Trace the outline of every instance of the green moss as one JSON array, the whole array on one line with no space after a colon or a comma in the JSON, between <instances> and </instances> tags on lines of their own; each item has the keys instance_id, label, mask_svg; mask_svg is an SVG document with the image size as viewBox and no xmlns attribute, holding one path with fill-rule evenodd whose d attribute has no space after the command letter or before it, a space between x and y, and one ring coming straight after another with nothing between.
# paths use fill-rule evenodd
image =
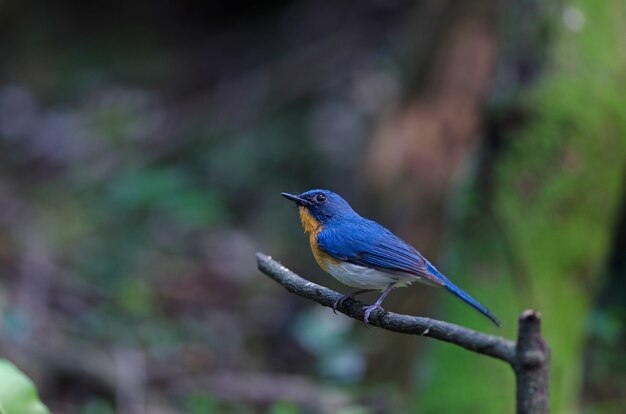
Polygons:
<instances>
[{"instance_id":1,"label":"green moss","mask_svg":"<svg viewBox=\"0 0 626 414\"><path fill-rule=\"evenodd\" d=\"M563 28L557 36L553 51L554 59L542 81L520 101L532 111L531 119L522 129L507 137L508 145L496 162L494 172L495 191L486 211L473 213L467 209L448 248L458 267L451 276L465 278L468 289L504 319L505 327L501 333L511 338L515 337L516 316L525 308L538 308L544 315L544 334L553 350L551 378L551 406L554 413L577 412L582 372L582 354L591 304L602 275L602 268L612 235L617 210L623 190L626 161L626 103L624 99L626 61L622 46L626 40L626 28L619 16L626 16L626 2L590 2L577 1L576 6L585 17L585 25L579 33ZM514 405L514 385L512 373L502 363L438 345L426 358L432 366L433 375L418 395L417 406L424 412L475 412L485 413L512 412ZM446 319L486 331L466 309L448 304L446 299ZM494 214L497 227L486 216L490 211ZM507 248L497 248L498 243L507 243Z\"/></svg>"}]
</instances>

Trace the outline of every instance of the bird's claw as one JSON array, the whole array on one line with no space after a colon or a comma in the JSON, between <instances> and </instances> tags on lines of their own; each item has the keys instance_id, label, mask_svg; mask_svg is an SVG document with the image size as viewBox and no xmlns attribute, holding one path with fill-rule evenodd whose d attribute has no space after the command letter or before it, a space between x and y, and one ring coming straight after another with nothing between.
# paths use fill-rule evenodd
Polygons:
<instances>
[{"instance_id":1,"label":"bird's claw","mask_svg":"<svg viewBox=\"0 0 626 414\"><path fill-rule=\"evenodd\" d=\"M346 294L348 295L343 295L336 300L335 301L332 306L333 312L334 313L336 314L337 308L342 305L345 300L348 299L353 299L355 295L351 294Z\"/></svg>"},{"instance_id":2,"label":"bird's claw","mask_svg":"<svg viewBox=\"0 0 626 414\"><path fill-rule=\"evenodd\" d=\"M376 310L385 310L379 305L374 304L376 305L371 305L366 307L365 309L364 316L364 322L367 328L368 326L369 328L369 318L371 313Z\"/></svg>"}]
</instances>

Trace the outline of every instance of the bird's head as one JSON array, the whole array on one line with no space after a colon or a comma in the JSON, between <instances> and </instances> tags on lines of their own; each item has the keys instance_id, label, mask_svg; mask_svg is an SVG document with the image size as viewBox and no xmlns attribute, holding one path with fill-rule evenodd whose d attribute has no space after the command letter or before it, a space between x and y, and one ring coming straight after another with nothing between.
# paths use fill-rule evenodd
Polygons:
<instances>
[{"instance_id":1,"label":"bird's head","mask_svg":"<svg viewBox=\"0 0 626 414\"><path fill-rule=\"evenodd\" d=\"M327 190L316 189L299 194L281 193L282 196L296 203L299 208L300 216L305 231L310 232L318 230L320 225L324 225L330 221L339 218L356 214L347 202L337 194Z\"/></svg>"}]
</instances>

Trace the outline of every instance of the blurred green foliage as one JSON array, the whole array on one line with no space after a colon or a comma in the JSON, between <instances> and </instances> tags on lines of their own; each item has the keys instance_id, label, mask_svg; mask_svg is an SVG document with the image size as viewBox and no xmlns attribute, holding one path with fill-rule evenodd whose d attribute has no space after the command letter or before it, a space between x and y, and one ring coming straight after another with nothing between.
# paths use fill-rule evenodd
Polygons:
<instances>
[{"instance_id":1,"label":"blurred green foliage","mask_svg":"<svg viewBox=\"0 0 626 414\"><path fill-rule=\"evenodd\" d=\"M50 414L47 408L40 400L36 389L31 380L20 371L11 363L4 359L0 359L0 391L0 414Z\"/></svg>"},{"instance_id":2,"label":"blurred green foliage","mask_svg":"<svg viewBox=\"0 0 626 414\"><path fill-rule=\"evenodd\" d=\"M493 196L486 195L478 183L472 183L466 191L479 193L466 195L467 203L452 234L449 256L453 275L472 275L472 287L502 314L506 336L515 337L516 317L522 309L532 307L542 311L545 337L552 349L551 388L551 408L554 413L571 413L579 411L583 372L583 350L590 327L596 325L588 316L601 283L607 252L610 248L623 195L623 175L626 170L626 108L624 104L623 75L626 70L626 57L621 51L626 34L624 26L617 16L626 16L626 2L590 3L577 0L564 10L584 17L584 28L579 31L568 27L566 22L554 22L559 29L551 51L552 57L543 80L519 98L529 117L523 128L511 133L493 168ZM492 361L476 358L463 363L463 370L457 369L463 361L460 350L438 347L426 357L433 373L419 390L419 408L425 412L437 412L443 398L454 412L507 412L513 404L514 390L513 378L506 367L495 366ZM470 322L475 319L453 303L445 310L451 319ZM484 388L494 391L492 397L485 397ZM451 389L464 388L464 393L450 393Z\"/></svg>"}]
</instances>

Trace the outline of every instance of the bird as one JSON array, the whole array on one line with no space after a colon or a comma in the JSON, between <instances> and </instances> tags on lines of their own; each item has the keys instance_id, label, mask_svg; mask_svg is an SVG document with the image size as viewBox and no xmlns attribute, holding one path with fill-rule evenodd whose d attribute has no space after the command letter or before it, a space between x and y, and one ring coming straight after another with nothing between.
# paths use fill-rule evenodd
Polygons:
<instances>
[{"instance_id":1,"label":"bird","mask_svg":"<svg viewBox=\"0 0 626 414\"><path fill-rule=\"evenodd\" d=\"M321 189L315 189L293 194L284 192L280 194L297 205L300 219L304 232L308 233L310 245L314 258L322 269L344 284L360 290L339 297L332 306L334 313L345 300L370 291L382 291L380 297L371 305L364 308L364 321L367 327L371 313L377 310L383 311L382 303L394 288L405 287L417 281L434 286L442 287L488 318L497 326L501 326L501 322L483 305L453 283L445 276L416 249L379 223L361 216L340 196L332 191Z\"/></svg>"}]
</instances>

